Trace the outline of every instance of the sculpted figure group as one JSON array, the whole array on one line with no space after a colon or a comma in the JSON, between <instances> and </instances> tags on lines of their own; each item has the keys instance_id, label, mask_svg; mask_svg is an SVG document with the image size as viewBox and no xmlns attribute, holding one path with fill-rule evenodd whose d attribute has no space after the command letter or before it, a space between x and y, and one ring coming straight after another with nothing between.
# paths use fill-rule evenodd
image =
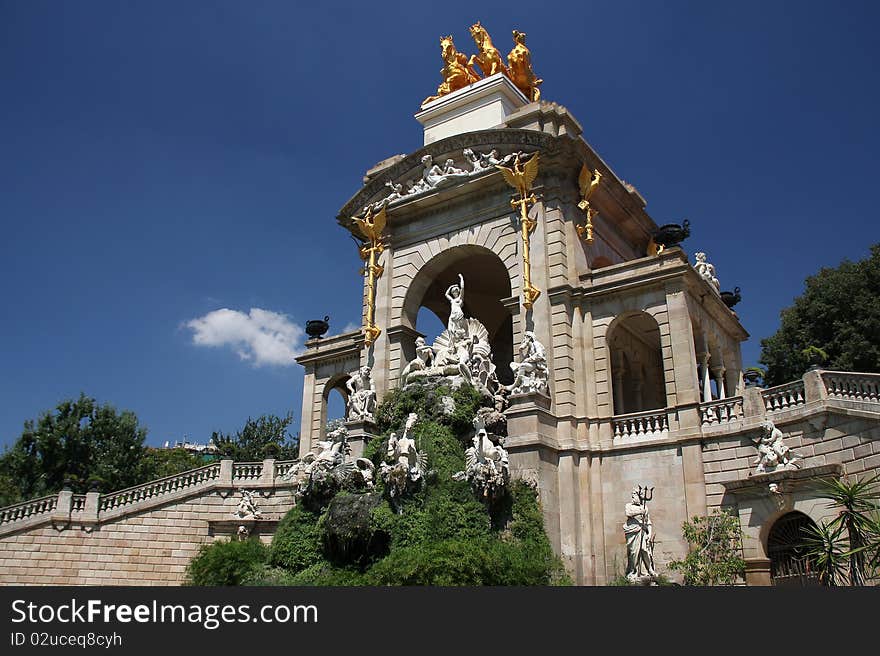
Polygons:
<instances>
[{"instance_id":1,"label":"sculpted figure group","mask_svg":"<svg viewBox=\"0 0 880 656\"><path fill-rule=\"evenodd\" d=\"M470 27L470 33L478 49L478 53L469 58L457 50L452 35L440 38L441 56L444 64L441 70L442 81L438 87L436 95L430 96L423 101L423 105L497 73L504 73L529 101L535 102L540 99L539 85L544 81L533 73L530 52L525 43L526 33L513 29L514 46L508 55L506 65L486 29L478 22Z\"/></svg>"}]
</instances>

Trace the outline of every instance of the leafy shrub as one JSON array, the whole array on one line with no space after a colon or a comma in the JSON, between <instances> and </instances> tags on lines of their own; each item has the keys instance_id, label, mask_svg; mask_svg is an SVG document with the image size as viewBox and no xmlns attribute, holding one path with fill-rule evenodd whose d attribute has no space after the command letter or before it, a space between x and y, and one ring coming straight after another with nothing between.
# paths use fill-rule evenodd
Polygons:
<instances>
[{"instance_id":1,"label":"leafy shrub","mask_svg":"<svg viewBox=\"0 0 880 656\"><path fill-rule=\"evenodd\" d=\"M320 539L321 535L317 516L298 506L290 510L279 523L274 537L268 551L268 564L272 567L282 568L293 573L305 569L318 562L322 559Z\"/></svg>"},{"instance_id":2,"label":"leafy shrub","mask_svg":"<svg viewBox=\"0 0 880 656\"><path fill-rule=\"evenodd\" d=\"M203 546L187 567L186 584L197 586L229 586L240 585L249 577L259 570L265 561L267 555L265 546L255 538L244 541L221 541Z\"/></svg>"}]
</instances>

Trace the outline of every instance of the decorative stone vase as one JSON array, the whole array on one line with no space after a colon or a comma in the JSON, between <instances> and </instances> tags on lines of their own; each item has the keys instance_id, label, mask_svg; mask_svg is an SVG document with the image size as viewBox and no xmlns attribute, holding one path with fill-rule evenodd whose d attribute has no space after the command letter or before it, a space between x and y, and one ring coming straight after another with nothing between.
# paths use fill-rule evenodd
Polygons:
<instances>
[{"instance_id":1,"label":"decorative stone vase","mask_svg":"<svg viewBox=\"0 0 880 656\"><path fill-rule=\"evenodd\" d=\"M762 379L762 374L760 371L750 370L745 370L743 373L743 377L747 387L754 387L758 385L758 381Z\"/></svg>"},{"instance_id":2,"label":"decorative stone vase","mask_svg":"<svg viewBox=\"0 0 880 656\"><path fill-rule=\"evenodd\" d=\"M329 316L325 316L323 320L309 320L306 324L306 333L312 338L320 338L329 330Z\"/></svg>"},{"instance_id":3,"label":"decorative stone vase","mask_svg":"<svg viewBox=\"0 0 880 656\"><path fill-rule=\"evenodd\" d=\"M728 308L732 308L742 300L739 287L735 287L733 292L727 291L721 292L720 295L722 300Z\"/></svg>"},{"instance_id":4,"label":"decorative stone vase","mask_svg":"<svg viewBox=\"0 0 880 656\"><path fill-rule=\"evenodd\" d=\"M660 244L667 248L677 245L690 235L690 222L686 218L681 226L673 223L660 226L652 235L655 243Z\"/></svg>"}]
</instances>

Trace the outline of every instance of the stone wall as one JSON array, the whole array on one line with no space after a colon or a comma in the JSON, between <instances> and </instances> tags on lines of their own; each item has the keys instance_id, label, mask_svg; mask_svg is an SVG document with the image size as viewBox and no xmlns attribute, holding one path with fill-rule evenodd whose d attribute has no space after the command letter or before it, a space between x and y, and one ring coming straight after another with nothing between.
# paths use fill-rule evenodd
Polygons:
<instances>
[{"instance_id":1,"label":"stone wall","mask_svg":"<svg viewBox=\"0 0 880 656\"><path fill-rule=\"evenodd\" d=\"M290 464L267 459L262 463L236 463L229 460L109 495L73 495L67 490L58 494L55 502L35 505L31 502L0 510L0 585L178 585L183 582L186 567L201 546L215 540L233 538L239 525L245 525L265 543L270 540L278 520L294 505L292 485L278 479ZM253 491L262 520L237 520L234 515L244 489Z\"/></svg>"}]
</instances>

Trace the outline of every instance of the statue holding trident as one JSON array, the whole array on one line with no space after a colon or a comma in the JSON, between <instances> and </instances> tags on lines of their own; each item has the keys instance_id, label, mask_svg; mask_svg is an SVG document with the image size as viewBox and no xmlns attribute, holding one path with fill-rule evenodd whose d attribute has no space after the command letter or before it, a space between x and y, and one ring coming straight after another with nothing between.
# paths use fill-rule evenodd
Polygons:
<instances>
[{"instance_id":1,"label":"statue holding trident","mask_svg":"<svg viewBox=\"0 0 880 656\"><path fill-rule=\"evenodd\" d=\"M653 497L653 488L639 486L633 489L630 503L626 504L625 509L627 519L623 526L626 538L627 552L627 565L626 578L632 582L639 582L647 578L656 577L653 558L654 536L653 526L649 514L647 504Z\"/></svg>"}]
</instances>

